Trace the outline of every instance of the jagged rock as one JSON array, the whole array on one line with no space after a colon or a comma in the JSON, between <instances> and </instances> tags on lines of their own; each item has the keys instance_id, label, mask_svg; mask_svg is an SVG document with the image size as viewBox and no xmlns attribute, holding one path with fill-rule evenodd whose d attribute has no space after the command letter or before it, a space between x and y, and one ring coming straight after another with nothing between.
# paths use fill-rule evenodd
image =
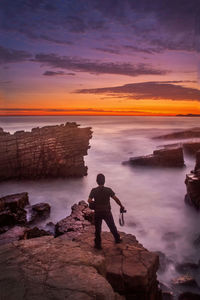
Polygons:
<instances>
[{"instance_id":1,"label":"jagged rock","mask_svg":"<svg viewBox=\"0 0 200 300\"><path fill-rule=\"evenodd\" d=\"M123 240L121 244L116 245L111 234L107 232L102 232L102 245L103 249L101 253L105 258L105 266L106 278L116 292L126 296L126 299L136 299L140 300L147 299L160 299L160 295L157 284L156 275L156 271L158 268L159 260L157 255L148 251L140 244L138 242L135 237L129 234L121 233L120 234ZM86 232L73 239L81 244L83 248L90 252L93 247L94 241L94 235L88 232ZM60 239L64 239L65 235L58 238Z\"/></svg>"},{"instance_id":2,"label":"jagged rock","mask_svg":"<svg viewBox=\"0 0 200 300\"><path fill-rule=\"evenodd\" d=\"M200 300L200 294L196 294L189 292L184 292L186 293L182 293L179 297L178 300Z\"/></svg>"},{"instance_id":3,"label":"jagged rock","mask_svg":"<svg viewBox=\"0 0 200 300\"><path fill-rule=\"evenodd\" d=\"M152 299L156 300L161 298L157 285L156 276L156 271L158 267L158 256L149 252L140 245L133 236L122 234L124 241L121 245L114 245L111 233L103 233L103 244L104 250L100 252L93 249L93 234L89 233L84 233L80 238L75 241L70 240L63 235L55 239L52 237L44 237L8 244L0 247L0 265L1 263L0 285L1 295L3 299L11 300L26 299L80 299L88 300L97 299L114 300L121 299L128 299L147 300ZM119 295L119 291L124 294Z\"/></svg>"},{"instance_id":4,"label":"jagged rock","mask_svg":"<svg viewBox=\"0 0 200 300\"><path fill-rule=\"evenodd\" d=\"M1 227L6 226L10 226L8 227L18 224L25 224L26 222L26 217L27 213L24 209L24 207L28 204L29 204L28 194L26 193L22 193L20 194L16 194L10 195L0 198L0 225Z\"/></svg>"},{"instance_id":5,"label":"jagged rock","mask_svg":"<svg viewBox=\"0 0 200 300\"><path fill-rule=\"evenodd\" d=\"M0 234L0 245L6 244L9 243L20 240L21 239L23 239L24 235L24 234L27 229L26 227L16 226L10 229L6 232L2 234Z\"/></svg>"},{"instance_id":6,"label":"jagged rock","mask_svg":"<svg viewBox=\"0 0 200 300\"><path fill-rule=\"evenodd\" d=\"M169 167L183 167L184 165L183 151L182 148L171 148L169 149L165 149L155 150L152 155L143 156L130 158L128 162L130 164L136 166L140 166Z\"/></svg>"},{"instance_id":7,"label":"jagged rock","mask_svg":"<svg viewBox=\"0 0 200 300\"><path fill-rule=\"evenodd\" d=\"M38 203L29 207L29 212L30 216L29 223L35 223L39 221L43 220L49 217L51 208L49 204L47 203Z\"/></svg>"},{"instance_id":8,"label":"jagged rock","mask_svg":"<svg viewBox=\"0 0 200 300\"><path fill-rule=\"evenodd\" d=\"M23 239L30 239L43 236L47 236L52 235L51 233L42 229L40 229L37 227L32 227L34 228L29 228L25 230L23 237Z\"/></svg>"},{"instance_id":9,"label":"jagged rock","mask_svg":"<svg viewBox=\"0 0 200 300\"><path fill-rule=\"evenodd\" d=\"M200 150L200 141L192 141L190 142L182 142L170 144L168 144L160 146L161 147L165 147L163 148L168 149L176 147L182 147L187 154L194 155Z\"/></svg>"},{"instance_id":10,"label":"jagged rock","mask_svg":"<svg viewBox=\"0 0 200 300\"><path fill-rule=\"evenodd\" d=\"M188 143L183 143L183 147L185 151L189 154L195 155L200 149L200 142L186 142Z\"/></svg>"},{"instance_id":11,"label":"jagged rock","mask_svg":"<svg viewBox=\"0 0 200 300\"><path fill-rule=\"evenodd\" d=\"M187 190L187 193L185 197L185 202L188 204L193 205L196 209L200 209L200 151L198 151L196 155L196 165L194 171L191 171L191 173L186 175L186 179L185 182Z\"/></svg>"},{"instance_id":12,"label":"jagged rock","mask_svg":"<svg viewBox=\"0 0 200 300\"><path fill-rule=\"evenodd\" d=\"M87 168L84 164L83 156L86 155L89 148L89 139L91 138L92 134L91 128L79 128L76 123L68 123L55 126L47 126L40 128L33 128L31 132L18 131L13 134L7 133L1 130L0 139L0 180L4 180L14 178L27 178L31 179L47 177L83 176L87 174Z\"/></svg>"},{"instance_id":13,"label":"jagged rock","mask_svg":"<svg viewBox=\"0 0 200 300\"><path fill-rule=\"evenodd\" d=\"M81 200L78 204L74 204L71 209L72 209L71 215L63 219L57 223L55 228L56 236L58 236L65 233L70 233L70 237L78 235L83 232L91 229L91 224L93 223L94 215L94 211L90 210L86 202ZM72 234L69 232L73 232Z\"/></svg>"},{"instance_id":14,"label":"jagged rock","mask_svg":"<svg viewBox=\"0 0 200 300\"><path fill-rule=\"evenodd\" d=\"M197 284L195 280L191 275L187 274L186 274L172 280L172 284L175 285L184 285L189 286L187 285L192 286L196 286Z\"/></svg>"},{"instance_id":15,"label":"jagged rock","mask_svg":"<svg viewBox=\"0 0 200 300\"><path fill-rule=\"evenodd\" d=\"M28 193L18 193L20 194L16 194L8 195L4 197L0 198L0 211L2 211L8 208L9 209L13 212L16 212L18 208L23 208L27 205L29 204Z\"/></svg>"},{"instance_id":16,"label":"jagged rock","mask_svg":"<svg viewBox=\"0 0 200 300\"><path fill-rule=\"evenodd\" d=\"M200 128L196 127L198 128L194 128L187 130L175 132L168 134L163 135L154 137L154 139L181 139L196 138L200 138Z\"/></svg>"}]
</instances>

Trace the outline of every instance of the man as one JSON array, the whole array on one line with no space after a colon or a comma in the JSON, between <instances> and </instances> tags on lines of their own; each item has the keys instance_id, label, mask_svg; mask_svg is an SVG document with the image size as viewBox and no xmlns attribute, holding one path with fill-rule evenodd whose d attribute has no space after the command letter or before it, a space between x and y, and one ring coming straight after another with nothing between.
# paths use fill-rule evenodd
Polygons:
<instances>
[{"instance_id":1,"label":"man","mask_svg":"<svg viewBox=\"0 0 200 300\"><path fill-rule=\"evenodd\" d=\"M102 249L101 244L101 232L102 220L104 220L109 228L114 237L116 243L120 243L122 241L115 225L113 217L111 211L110 201L110 197L112 197L121 208L123 210L125 209L124 208L120 201L115 195L115 194L112 190L112 189L104 186L105 182L105 176L102 174L98 174L97 177L96 182L97 180L98 187L92 189L90 193L88 201L90 205L92 203L94 204L95 216L95 245L94 247L98 249Z\"/></svg>"}]
</instances>

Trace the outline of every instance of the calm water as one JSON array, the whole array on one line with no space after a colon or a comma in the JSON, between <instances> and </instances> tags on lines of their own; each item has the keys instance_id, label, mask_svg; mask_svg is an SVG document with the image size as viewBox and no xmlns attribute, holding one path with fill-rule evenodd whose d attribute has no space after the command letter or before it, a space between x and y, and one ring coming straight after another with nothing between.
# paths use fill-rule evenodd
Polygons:
<instances>
[{"instance_id":1,"label":"calm water","mask_svg":"<svg viewBox=\"0 0 200 300\"><path fill-rule=\"evenodd\" d=\"M186 173L193 169L195 163L194 158L185 156L186 168L180 169L155 169L138 167L134 168L120 164L131 156L135 156L149 154L159 146L171 141L152 140L151 137L173 131L195 127L199 125L200 118L166 117L74 117L0 117L0 127L11 132L18 130L30 130L32 127L64 123L68 121L75 121L83 126L91 126L93 130L93 137L90 142L91 147L85 160L88 167L88 176L81 179L66 179L31 181L5 182L0 184L0 196L8 194L27 191L32 204L44 201L50 203L52 210L50 220L56 222L70 213L72 204L81 200L87 200L90 189L96 185L95 179L97 173L102 172L106 177L106 185L112 187L127 209L126 224L121 230L136 235L137 239L147 248L154 251L163 251L172 262L165 273L159 275L159 279L166 284L169 284L170 280L178 275L174 267L177 262L189 261L197 262L200 258L199 249L194 247L193 240L199 235L200 221L199 214L184 204L184 196L186 191L184 182ZM119 207L112 201L112 209L117 223L118 221Z\"/></svg>"}]
</instances>

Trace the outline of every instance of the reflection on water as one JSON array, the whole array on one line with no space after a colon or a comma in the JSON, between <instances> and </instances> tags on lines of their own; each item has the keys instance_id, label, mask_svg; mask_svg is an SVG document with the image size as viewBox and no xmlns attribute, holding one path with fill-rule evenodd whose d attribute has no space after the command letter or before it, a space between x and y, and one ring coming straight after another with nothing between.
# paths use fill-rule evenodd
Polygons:
<instances>
[{"instance_id":1,"label":"reflection on water","mask_svg":"<svg viewBox=\"0 0 200 300\"><path fill-rule=\"evenodd\" d=\"M200 221L199 214L184 204L185 186L185 174L194 168L194 158L185 156L186 168L179 169L167 168L155 169L139 167L135 168L122 165L121 162L126 160L131 156L149 154L165 141L152 140L151 137L169 132L198 126L199 118L154 117L76 117L0 117L0 127L11 132L24 129L29 130L33 127L51 124L59 124L68 121L75 121L84 126L92 126L94 132L89 153L85 160L88 167L88 176L81 179L64 179L32 181L4 182L0 184L0 196L8 194L25 191L29 192L30 200L32 204L45 201L51 204L52 210L50 219L54 222L64 217L70 213L72 204L81 200L87 200L90 189L96 184L95 179L97 173L101 172L106 175L106 186L111 186L127 209L126 224L122 229L126 232L135 234L140 242L148 249L165 253L172 263L165 273L159 275L161 280L167 284L177 273L174 267L174 262L190 261L197 262L200 258L199 250L193 246L193 240L199 235ZM118 218L119 207L113 202L112 207L116 222Z\"/></svg>"}]
</instances>

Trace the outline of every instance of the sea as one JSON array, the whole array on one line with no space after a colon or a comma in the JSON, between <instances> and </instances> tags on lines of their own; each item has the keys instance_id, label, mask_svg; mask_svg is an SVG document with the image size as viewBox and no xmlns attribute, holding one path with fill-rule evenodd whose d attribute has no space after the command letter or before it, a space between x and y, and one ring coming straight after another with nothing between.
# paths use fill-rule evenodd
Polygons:
<instances>
[{"instance_id":1,"label":"sea","mask_svg":"<svg viewBox=\"0 0 200 300\"><path fill-rule=\"evenodd\" d=\"M28 192L31 204L42 202L48 202L51 206L51 214L48 221L56 222L70 214L72 205L82 200L87 201L90 190L96 186L96 176L99 172L106 176L106 186L111 187L126 208L125 223L123 227L119 227L119 206L112 199L111 204L114 217L118 230L135 235L138 241L149 250L159 252L164 258L165 268L158 272L158 279L167 287L171 287L171 280L181 275L176 268L181 263L198 263L200 259L200 246L194 244L200 235L200 213L185 204L184 199L186 192L186 187L184 182L186 175L195 167L195 157L185 154L184 157L186 166L182 168L167 168L133 167L122 163L132 157L150 154L155 150L166 144L180 142L180 140L164 140L152 139L152 137L200 126L200 117L157 117L125 116L12 116L8 117L0 117L0 126L6 131L13 133L18 130L30 131L33 127L61 124L68 122L77 122L82 127L92 127L93 134L87 156L85 156L85 163L88 167L88 175L82 178L70 179L66 178L32 181L28 180L0 182L0 197L13 193ZM196 276L196 279L200 287L200 276ZM103 230L108 230L104 223Z\"/></svg>"}]
</instances>

